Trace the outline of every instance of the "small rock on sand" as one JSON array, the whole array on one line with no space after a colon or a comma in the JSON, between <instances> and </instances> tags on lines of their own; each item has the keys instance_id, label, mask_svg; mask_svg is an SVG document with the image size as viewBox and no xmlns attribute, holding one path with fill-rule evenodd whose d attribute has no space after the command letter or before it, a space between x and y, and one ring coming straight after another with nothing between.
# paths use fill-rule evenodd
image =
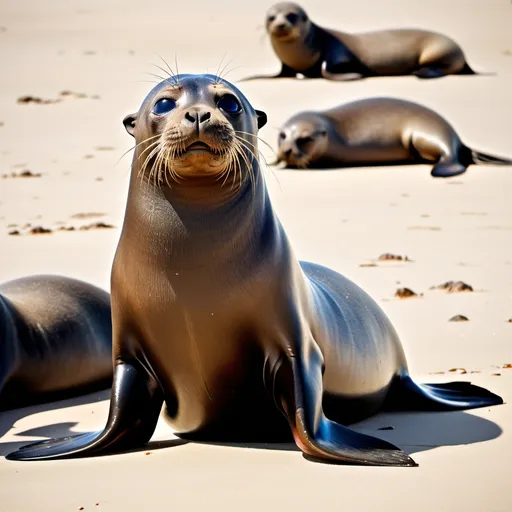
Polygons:
<instances>
[{"instance_id":1,"label":"small rock on sand","mask_svg":"<svg viewBox=\"0 0 512 512\"><path fill-rule=\"evenodd\" d=\"M462 315L456 315L449 319L451 320L448 321L456 322L469 321L469 320L466 316Z\"/></svg>"},{"instance_id":2,"label":"small rock on sand","mask_svg":"<svg viewBox=\"0 0 512 512\"><path fill-rule=\"evenodd\" d=\"M397 297L401 299L415 297L419 296L415 293L415 292L408 288L404 287L396 290L395 295Z\"/></svg>"}]
</instances>

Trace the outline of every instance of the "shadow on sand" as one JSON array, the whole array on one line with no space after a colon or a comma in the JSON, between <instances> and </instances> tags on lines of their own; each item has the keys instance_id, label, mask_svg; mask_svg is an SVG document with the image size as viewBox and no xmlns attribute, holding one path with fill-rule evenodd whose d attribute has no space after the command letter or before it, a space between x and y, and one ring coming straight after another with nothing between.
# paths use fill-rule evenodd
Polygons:
<instances>
[{"instance_id":1,"label":"shadow on sand","mask_svg":"<svg viewBox=\"0 0 512 512\"><path fill-rule=\"evenodd\" d=\"M448 412L397 412L383 413L351 426L354 430L386 440L401 448L409 455L439 447L472 444L491 440L500 436L502 432L500 426L493 422L467 412L457 411ZM0 414L0 437L9 431L18 420L28 415L45 411L85 404L108 399L110 390L100 392L64 401L4 412ZM265 442L249 443L195 441L180 438L161 441L151 441L145 445L127 452L152 451L191 443L219 446L227 446L237 448L290 451L301 451L294 443L269 443ZM72 430L77 424L75 421L37 427L15 434L21 436L36 436L40 438L64 437L78 434ZM33 441L0 442L0 456L4 456Z\"/></svg>"}]
</instances>

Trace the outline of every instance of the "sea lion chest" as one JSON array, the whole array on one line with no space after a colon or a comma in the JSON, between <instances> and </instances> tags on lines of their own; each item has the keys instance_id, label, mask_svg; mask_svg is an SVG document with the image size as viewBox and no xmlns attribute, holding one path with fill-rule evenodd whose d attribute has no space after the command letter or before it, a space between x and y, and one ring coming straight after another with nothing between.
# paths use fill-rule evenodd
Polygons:
<instances>
[{"instance_id":1,"label":"sea lion chest","mask_svg":"<svg viewBox=\"0 0 512 512\"><path fill-rule=\"evenodd\" d=\"M314 48L303 41L299 40L287 42L281 42L272 40L272 46L276 54L283 64L299 72L308 70L317 64L322 54L321 50Z\"/></svg>"},{"instance_id":2,"label":"sea lion chest","mask_svg":"<svg viewBox=\"0 0 512 512\"><path fill-rule=\"evenodd\" d=\"M228 247L234 257L226 260L221 248L210 247L208 252L203 239L177 240L175 225L160 229L145 229L139 225L137 252L133 249L132 232L124 232L114 264L113 295L126 302L124 309L134 315L124 321L137 326L137 332L128 329L137 346L136 355L151 371L164 391L172 426L180 431L192 431L203 427L230 410L235 410L242 398L257 403L268 400L262 376L265 357L260 334L267 331L264 309L268 297L276 294L271 289L276 280L270 279L268 258L273 256L265 245L256 247L250 252ZM173 232L173 240L165 236L166 232ZM180 253L191 255L187 260Z\"/></svg>"}]
</instances>

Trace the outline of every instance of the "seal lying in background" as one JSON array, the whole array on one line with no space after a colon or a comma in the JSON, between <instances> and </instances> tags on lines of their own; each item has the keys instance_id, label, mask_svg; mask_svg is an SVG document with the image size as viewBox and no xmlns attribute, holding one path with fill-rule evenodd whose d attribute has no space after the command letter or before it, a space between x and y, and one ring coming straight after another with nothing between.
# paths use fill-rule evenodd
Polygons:
<instances>
[{"instance_id":1,"label":"seal lying in background","mask_svg":"<svg viewBox=\"0 0 512 512\"><path fill-rule=\"evenodd\" d=\"M299 73L307 78L324 78L337 81L343 81L375 76L415 75L420 78L436 78L451 74L468 75L476 74L467 63L462 49L451 39L439 33L416 29L403 29L383 30L354 34L336 31L320 27L311 21L305 11L297 3L283 2L270 7L266 17L266 27L273 48L282 65L281 71L275 76L256 75L245 78L240 81L264 78L293 78Z\"/></svg>"},{"instance_id":2,"label":"seal lying in background","mask_svg":"<svg viewBox=\"0 0 512 512\"><path fill-rule=\"evenodd\" d=\"M0 410L20 407L44 401L49 401L77 395L111 386L113 373L112 356L112 339L110 298L108 293L90 284L77 280L59 276L39 275L13 280L0 285Z\"/></svg>"},{"instance_id":3,"label":"seal lying in background","mask_svg":"<svg viewBox=\"0 0 512 512\"><path fill-rule=\"evenodd\" d=\"M466 146L450 124L437 113L419 104L394 98L371 98L352 102L324 111L307 111L296 114L284 123L278 136L277 163L284 162L288 168L316 168L362 166L390 164L435 163L430 174L435 177L450 177L464 173L470 164L512 165L512 161L473 150Z\"/></svg>"},{"instance_id":4,"label":"seal lying in background","mask_svg":"<svg viewBox=\"0 0 512 512\"><path fill-rule=\"evenodd\" d=\"M394 328L377 304L355 284L335 272L314 263L298 262L270 202L257 157L257 132L266 122L266 114L255 110L241 92L230 83L213 75L180 75L159 83L147 96L137 114L127 116L123 122L136 141L124 223L112 270L112 304L115 372L108 423L103 431L31 444L7 456L14 460L50 459L104 453L141 446L152 437L164 400L167 419L178 435L193 439L242 441L247 439L270 441L293 438L304 453L320 459L372 465L413 466L415 462L391 443L353 431L342 425L373 415L385 406L444 410L473 408L502 403L501 398L484 389L463 382L429 385L415 384L408 374L405 356Z\"/></svg>"}]
</instances>

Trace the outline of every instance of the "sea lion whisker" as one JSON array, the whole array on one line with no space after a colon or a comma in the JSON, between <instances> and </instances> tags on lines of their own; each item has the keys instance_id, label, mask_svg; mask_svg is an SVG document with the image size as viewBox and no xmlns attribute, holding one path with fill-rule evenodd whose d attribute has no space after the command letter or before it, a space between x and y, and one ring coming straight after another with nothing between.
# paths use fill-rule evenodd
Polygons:
<instances>
[{"instance_id":1,"label":"sea lion whisker","mask_svg":"<svg viewBox=\"0 0 512 512\"><path fill-rule=\"evenodd\" d=\"M224 80L226 75L224 73L227 67L233 62L234 58L231 58L224 66L220 71L218 74L218 82L219 84L221 80Z\"/></svg>"},{"instance_id":2,"label":"sea lion whisker","mask_svg":"<svg viewBox=\"0 0 512 512\"><path fill-rule=\"evenodd\" d=\"M162 153L162 148L159 146L157 150L156 158L154 164L151 168L150 173L148 178L148 182L152 182L154 190L156 188L156 184L155 177L157 175L161 157Z\"/></svg>"},{"instance_id":3,"label":"sea lion whisker","mask_svg":"<svg viewBox=\"0 0 512 512\"><path fill-rule=\"evenodd\" d=\"M247 144L251 145L249 146L243 146L248 150L252 157L256 162L260 170L261 168L261 164L260 159L263 159L266 167L269 168L280 186L279 182L272 169L269 167L265 157L261 151L255 146L259 154L259 158L250 146L253 146L250 142L246 140L241 138L237 135L237 140L242 144L248 143ZM251 173L255 174L254 173L251 165ZM255 179L254 174L251 178Z\"/></svg>"},{"instance_id":4,"label":"sea lion whisker","mask_svg":"<svg viewBox=\"0 0 512 512\"><path fill-rule=\"evenodd\" d=\"M253 186L253 193L254 191L255 178L254 174L252 162L256 162L256 165L260 165L257 157L253 150L249 147L244 145L245 140L237 138L236 141L237 148L242 152L242 157L243 157L250 175L250 179ZM247 151L251 157L251 161L249 160L249 156L245 153Z\"/></svg>"},{"instance_id":5,"label":"sea lion whisker","mask_svg":"<svg viewBox=\"0 0 512 512\"><path fill-rule=\"evenodd\" d=\"M147 157L146 160L141 166L138 172L138 176L141 176L141 182L143 178L144 178L147 167L147 163L146 162L150 160L158 151L158 146L154 147L153 148Z\"/></svg>"},{"instance_id":6,"label":"sea lion whisker","mask_svg":"<svg viewBox=\"0 0 512 512\"><path fill-rule=\"evenodd\" d=\"M235 130L235 133L245 135L251 135L253 136L259 141L268 147L277 158L277 155L274 149L265 141L260 137L257 135L250 133L237 130Z\"/></svg>"},{"instance_id":7,"label":"sea lion whisker","mask_svg":"<svg viewBox=\"0 0 512 512\"><path fill-rule=\"evenodd\" d=\"M247 156L246 151L250 153L253 158L253 161L258 161L251 149L243 145L239 139L236 139L236 143L235 147L239 152L247 167L249 175L249 179L251 183L254 194L255 186L255 179L253 171L253 166L250 160L248 154Z\"/></svg>"},{"instance_id":8,"label":"sea lion whisker","mask_svg":"<svg viewBox=\"0 0 512 512\"><path fill-rule=\"evenodd\" d=\"M159 153L160 149L160 145L158 144L156 145L155 145L146 158L146 159L142 165L140 171L139 169L139 174L140 174L142 178L144 178L146 173L148 163L153 157ZM151 178L151 174L148 178L149 181Z\"/></svg>"},{"instance_id":9,"label":"sea lion whisker","mask_svg":"<svg viewBox=\"0 0 512 512\"><path fill-rule=\"evenodd\" d=\"M147 168L147 166L149 162L159 151L159 149L160 141L154 141L149 147L144 150L144 152L149 150L150 151L146 157L146 158L139 172L144 174ZM142 156L143 155L139 155L139 161Z\"/></svg>"},{"instance_id":10,"label":"sea lion whisker","mask_svg":"<svg viewBox=\"0 0 512 512\"><path fill-rule=\"evenodd\" d=\"M223 55L218 65L215 75L215 79L214 83L216 84L220 83L220 75L219 71L221 66L222 66L223 61L227 54L227 50Z\"/></svg>"},{"instance_id":11,"label":"sea lion whisker","mask_svg":"<svg viewBox=\"0 0 512 512\"><path fill-rule=\"evenodd\" d=\"M170 146L170 151L167 160L167 167L172 178L176 183L180 183L184 179L173 167L172 163L177 157L180 158L182 152L179 145ZM178 141L178 144L182 144L182 141Z\"/></svg>"},{"instance_id":12,"label":"sea lion whisker","mask_svg":"<svg viewBox=\"0 0 512 512\"><path fill-rule=\"evenodd\" d=\"M157 135L149 137L140 142L136 144L132 147L123 153L123 154L119 159L116 164L117 165L121 159L125 156L131 151L137 148L141 145L153 139L160 137L160 136L158 133Z\"/></svg>"},{"instance_id":13,"label":"sea lion whisker","mask_svg":"<svg viewBox=\"0 0 512 512\"><path fill-rule=\"evenodd\" d=\"M158 145L162 142L160 140L156 140L152 142L138 155L138 160L140 161L144 154L148 151L150 151L150 155L153 151L153 150L158 149ZM147 164L146 163L147 159L143 162L143 166Z\"/></svg>"},{"instance_id":14,"label":"sea lion whisker","mask_svg":"<svg viewBox=\"0 0 512 512\"><path fill-rule=\"evenodd\" d=\"M245 146L238 140L238 147L247 166L249 173L249 179L251 183L252 192L255 193L255 177L252 163L253 162L256 162L256 165L258 165L258 159L250 149ZM246 151L250 153L252 162L249 159L246 153Z\"/></svg>"},{"instance_id":15,"label":"sea lion whisker","mask_svg":"<svg viewBox=\"0 0 512 512\"><path fill-rule=\"evenodd\" d=\"M233 190L236 185L237 176L240 174L240 180L241 178L241 173L239 156L236 150L235 151L235 146L232 146L233 152L234 164L233 168L234 172L234 177L231 186L231 190Z\"/></svg>"},{"instance_id":16,"label":"sea lion whisker","mask_svg":"<svg viewBox=\"0 0 512 512\"><path fill-rule=\"evenodd\" d=\"M162 80L165 82L169 80L170 78L173 82L173 85L177 86L178 85L176 79L176 77L164 68L156 64L152 64L156 67L168 75L168 77Z\"/></svg>"},{"instance_id":17,"label":"sea lion whisker","mask_svg":"<svg viewBox=\"0 0 512 512\"><path fill-rule=\"evenodd\" d=\"M255 150L259 152L261 155L261 152L257 146L244 139L237 135L236 136L236 140L240 143L244 144L244 148L245 146L246 148L257 161L258 157L255 152ZM247 145L246 147L245 145L246 143Z\"/></svg>"},{"instance_id":18,"label":"sea lion whisker","mask_svg":"<svg viewBox=\"0 0 512 512\"><path fill-rule=\"evenodd\" d=\"M228 75L229 74L238 69L242 69L246 67L247 66L238 65L240 66L236 66L226 71L222 77L223 80L225 80Z\"/></svg>"},{"instance_id":19,"label":"sea lion whisker","mask_svg":"<svg viewBox=\"0 0 512 512\"><path fill-rule=\"evenodd\" d=\"M177 57L177 54L175 53L174 57L176 69L176 77L178 82L178 86L180 84L179 73L179 69Z\"/></svg>"},{"instance_id":20,"label":"sea lion whisker","mask_svg":"<svg viewBox=\"0 0 512 512\"><path fill-rule=\"evenodd\" d=\"M169 77L163 77L157 74L149 72L145 72L144 74L146 74L150 76L152 76L159 79L161 83L161 81L167 81Z\"/></svg>"},{"instance_id":21,"label":"sea lion whisker","mask_svg":"<svg viewBox=\"0 0 512 512\"><path fill-rule=\"evenodd\" d=\"M167 67L168 71L164 69L163 70L160 66L156 66L158 67L163 71L169 75L169 77L173 79L175 85L179 85L179 80L177 77L177 73L175 73L171 66L168 63L160 54L156 53L156 54Z\"/></svg>"},{"instance_id":22,"label":"sea lion whisker","mask_svg":"<svg viewBox=\"0 0 512 512\"><path fill-rule=\"evenodd\" d=\"M221 188L225 186L227 180L231 174L233 169L234 163L234 159L233 150L231 147L228 152L228 163L226 167L220 175L218 180L222 179L223 176L225 178L224 179L221 185Z\"/></svg>"},{"instance_id":23,"label":"sea lion whisker","mask_svg":"<svg viewBox=\"0 0 512 512\"><path fill-rule=\"evenodd\" d=\"M161 142L160 140L153 140L148 146L141 151L138 157L139 159L150 149Z\"/></svg>"}]
</instances>

